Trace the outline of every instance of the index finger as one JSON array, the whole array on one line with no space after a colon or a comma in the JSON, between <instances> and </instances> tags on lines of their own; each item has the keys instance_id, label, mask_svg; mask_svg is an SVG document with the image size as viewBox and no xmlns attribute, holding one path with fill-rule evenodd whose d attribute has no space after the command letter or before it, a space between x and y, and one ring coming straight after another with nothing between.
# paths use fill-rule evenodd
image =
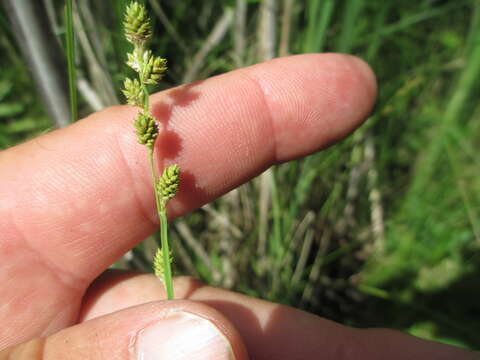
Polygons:
<instances>
[{"instance_id":1,"label":"index finger","mask_svg":"<svg viewBox=\"0 0 480 360\"><path fill-rule=\"evenodd\" d=\"M355 57L328 54L295 56L276 60L157 94L151 100L153 113L164 126L157 141L157 151L159 163L176 161L182 170L182 182L178 196L172 201L170 212L173 216L181 215L215 198L263 171L272 164L290 160L318 150L345 136L358 126L371 110L376 90L374 76L368 67ZM38 254L77 284L82 278L86 284L122 254L154 230L157 225L151 181L144 147L137 143L131 127L136 111L134 107L122 106L105 110L62 130L56 131L1 153L0 166L3 178L0 188L0 223L5 239L13 241L20 236Z\"/></svg>"}]
</instances>

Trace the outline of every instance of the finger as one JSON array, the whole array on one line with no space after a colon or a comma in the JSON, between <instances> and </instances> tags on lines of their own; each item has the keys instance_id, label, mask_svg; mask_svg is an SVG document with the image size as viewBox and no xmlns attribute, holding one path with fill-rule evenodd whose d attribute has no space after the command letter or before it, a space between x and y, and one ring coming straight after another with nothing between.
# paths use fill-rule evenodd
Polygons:
<instances>
[{"instance_id":1,"label":"finger","mask_svg":"<svg viewBox=\"0 0 480 360\"><path fill-rule=\"evenodd\" d=\"M182 359L208 360L212 359L225 360L246 360L248 357L240 335L228 320L214 309L202 304L185 301L170 301L145 304L95 319L61 331L49 337L35 340L0 351L0 360L31 360L86 359L90 360L111 359L125 360L136 359L148 360L161 359L184 360Z\"/></svg>"},{"instance_id":2,"label":"finger","mask_svg":"<svg viewBox=\"0 0 480 360\"><path fill-rule=\"evenodd\" d=\"M0 288L0 296L8 306L0 308L4 326L0 330L0 347L57 330L75 321L78 299L91 280L155 228L156 221L150 176L144 147L137 145L131 123L137 109L124 106L107 109L69 127L0 153L0 256L3 262L0 282L13 285ZM353 130L366 117L373 103L375 84L372 73L366 65L353 57L329 54L296 56L276 60L168 91L152 97L152 110L164 126L158 141L159 163L176 161L182 169L182 183L178 197L173 202L169 214L177 215L187 212L225 192L277 162L284 161L318 150ZM20 318L11 310L26 309Z\"/></svg>"},{"instance_id":3,"label":"finger","mask_svg":"<svg viewBox=\"0 0 480 360\"><path fill-rule=\"evenodd\" d=\"M293 56L257 65L214 78L161 93L152 97L152 111L163 125L157 144L159 163L176 161L183 171L179 195L171 202L170 215L179 216L213 199L261 172L274 163L290 160L318 150L347 135L363 121L371 109L375 95L375 79L367 65L351 56L329 54ZM28 250L17 254L19 264L38 262L39 258L70 285L86 284L137 242L153 231L157 223L145 148L137 144L132 129L132 121L137 109L125 106L107 109L69 127L46 135L0 154L2 181L0 185L0 222L2 246L13 248L22 245Z\"/></svg>"},{"instance_id":4,"label":"finger","mask_svg":"<svg viewBox=\"0 0 480 360\"><path fill-rule=\"evenodd\" d=\"M479 358L479 354L449 346L419 339L394 331L382 329L359 330L343 326L311 314L285 306L267 302L217 288L202 286L198 281L184 277L175 279L175 289L177 296L200 302L216 309L227 317L235 326L244 340L250 357L254 359L297 360L324 358L334 360L379 360L383 359L398 360L412 359L459 360L473 360ZM142 275L118 272L108 272L92 285L87 294L83 319L93 318L108 313L110 309L119 309L164 297L163 285L151 275Z\"/></svg>"}]
</instances>

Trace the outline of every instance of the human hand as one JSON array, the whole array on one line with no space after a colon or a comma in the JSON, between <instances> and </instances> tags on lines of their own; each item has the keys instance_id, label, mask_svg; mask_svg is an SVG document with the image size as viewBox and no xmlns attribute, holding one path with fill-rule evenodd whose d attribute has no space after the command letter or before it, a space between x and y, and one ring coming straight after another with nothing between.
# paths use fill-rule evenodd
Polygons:
<instances>
[{"instance_id":1,"label":"human hand","mask_svg":"<svg viewBox=\"0 0 480 360\"><path fill-rule=\"evenodd\" d=\"M58 130L0 153L0 320L0 359L197 359L313 359L477 359L478 355L447 346L424 341L388 330L354 330L301 311L218 289L204 286L189 278L176 278L175 289L178 300L166 301L162 285L153 276L111 271L97 278L114 261L158 227L148 168L144 160L144 148L136 144L131 123L136 111L133 107L121 106L105 110L62 130ZM151 100L154 115L168 126L160 135L156 146L161 158L174 159L184 171L179 195L169 204L169 214L174 217L187 213L255 176L272 164L297 158L327 146L350 133L366 118L373 104L376 90L374 77L368 67L354 58L340 55L303 55L276 60L154 95Z\"/></svg>"}]
</instances>

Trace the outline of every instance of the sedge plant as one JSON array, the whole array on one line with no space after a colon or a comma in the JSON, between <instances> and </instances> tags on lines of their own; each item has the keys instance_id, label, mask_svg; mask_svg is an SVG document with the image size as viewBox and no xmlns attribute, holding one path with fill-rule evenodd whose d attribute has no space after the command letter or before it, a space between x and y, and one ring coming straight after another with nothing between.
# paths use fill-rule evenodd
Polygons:
<instances>
[{"instance_id":1,"label":"sedge plant","mask_svg":"<svg viewBox=\"0 0 480 360\"><path fill-rule=\"evenodd\" d=\"M166 289L168 299L170 300L174 297L171 267L172 259L168 239L167 204L176 194L179 186L180 176L180 170L176 164L166 167L161 176L157 175L155 160L155 144L159 131L156 119L150 111L148 85L156 85L167 69L166 59L155 56L147 47L147 43L152 35L149 17L145 7L137 2L131 2L126 8L124 24L125 37L133 46L132 52L127 55L127 65L137 73L137 78L132 79L126 78L124 82L124 93L128 104L136 106L140 109L134 121L138 142L146 147L152 177L156 207L160 221L160 230L161 246L156 252L153 263L155 275L162 281Z\"/></svg>"}]
</instances>

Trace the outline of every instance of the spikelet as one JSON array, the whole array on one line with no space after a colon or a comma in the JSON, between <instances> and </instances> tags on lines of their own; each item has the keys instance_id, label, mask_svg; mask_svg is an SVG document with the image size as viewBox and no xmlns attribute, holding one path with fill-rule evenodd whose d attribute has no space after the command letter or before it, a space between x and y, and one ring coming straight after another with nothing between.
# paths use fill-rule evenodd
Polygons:
<instances>
[{"instance_id":1,"label":"spikelet","mask_svg":"<svg viewBox=\"0 0 480 360\"><path fill-rule=\"evenodd\" d=\"M150 26L150 20L147 13L145 6L142 5L136 2L134 2L127 5L124 23L125 36L128 41L136 45L140 45L150 39L152 34Z\"/></svg>"},{"instance_id":2,"label":"spikelet","mask_svg":"<svg viewBox=\"0 0 480 360\"><path fill-rule=\"evenodd\" d=\"M157 184L157 193L159 194L161 201L165 206L168 201L175 196L179 186L180 180L180 171L177 165L173 164L165 169Z\"/></svg>"},{"instance_id":3,"label":"spikelet","mask_svg":"<svg viewBox=\"0 0 480 360\"><path fill-rule=\"evenodd\" d=\"M163 250L162 248L158 248L155 254L153 261L153 266L155 275L163 282L164 282L165 274L165 267ZM173 259L170 251L169 260L170 264L172 263Z\"/></svg>"},{"instance_id":4,"label":"spikelet","mask_svg":"<svg viewBox=\"0 0 480 360\"><path fill-rule=\"evenodd\" d=\"M148 51L145 51L141 48L135 48L132 52L127 54L127 65L132 68L132 69L138 73L141 73L144 61L145 55Z\"/></svg>"},{"instance_id":5,"label":"spikelet","mask_svg":"<svg viewBox=\"0 0 480 360\"><path fill-rule=\"evenodd\" d=\"M136 118L134 122L134 125L136 129L137 141L141 144L146 145L152 151L156 139L158 135L158 127L156 123L154 118L150 115L146 115L143 113L138 113Z\"/></svg>"},{"instance_id":6,"label":"spikelet","mask_svg":"<svg viewBox=\"0 0 480 360\"><path fill-rule=\"evenodd\" d=\"M122 91L126 98L128 104L143 107L144 103L144 97L145 95L138 79L134 79L126 78L124 82L124 89Z\"/></svg>"},{"instance_id":7,"label":"spikelet","mask_svg":"<svg viewBox=\"0 0 480 360\"><path fill-rule=\"evenodd\" d=\"M145 84L149 84L156 85L158 81L162 78L163 74L167 69L167 63L166 59L160 57L156 57L152 55L151 51L146 51L144 55L144 67L142 75L143 81Z\"/></svg>"}]
</instances>

